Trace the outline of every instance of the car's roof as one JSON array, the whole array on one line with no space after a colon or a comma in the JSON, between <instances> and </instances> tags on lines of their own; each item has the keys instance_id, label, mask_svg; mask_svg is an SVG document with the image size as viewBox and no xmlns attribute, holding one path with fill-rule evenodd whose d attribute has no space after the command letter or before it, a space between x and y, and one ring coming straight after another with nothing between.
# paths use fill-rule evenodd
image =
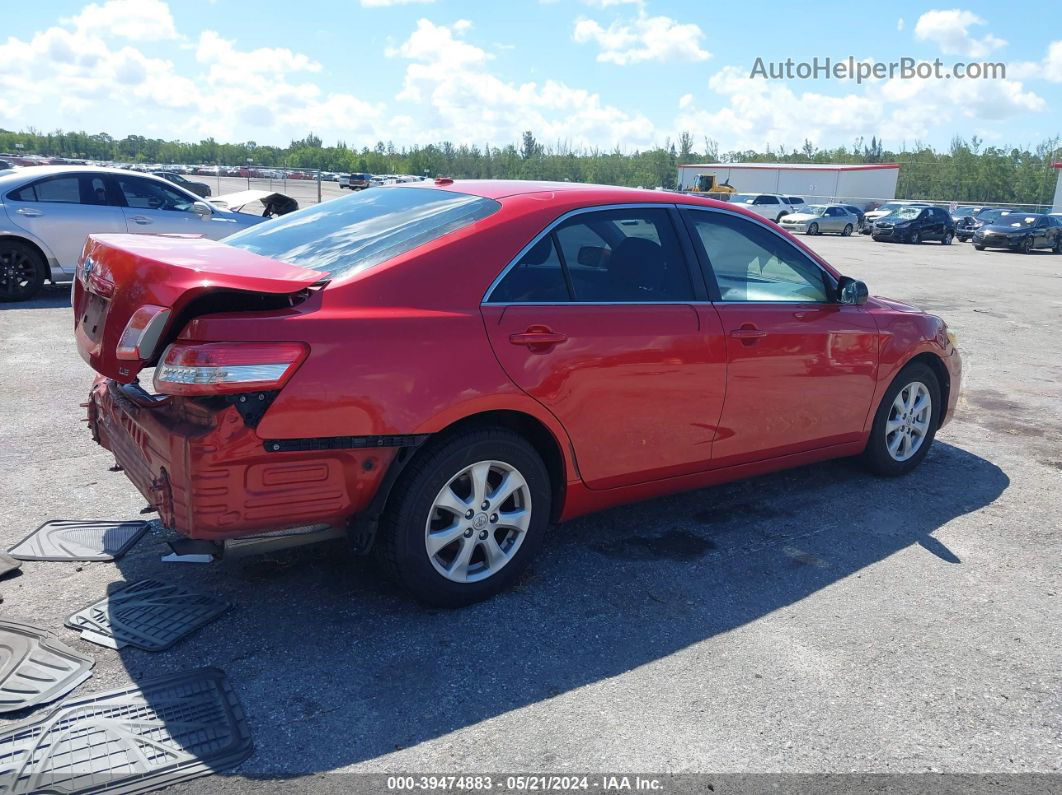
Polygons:
<instances>
[{"instance_id":1,"label":"car's roof","mask_svg":"<svg viewBox=\"0 0 1062 795\"><path fill-rule=\"evenodd\" d=\"M491 199L501 199L523 195L562 193L567 197L585 199L588 203L623 202L679 203L726 205L724 203L676 192L583 183L524 180L461 180L438 179L383 187L385 189L420 188L448 190Z\"/></svg>"},{"instance_id":2,"label":"car's roof","mask_svg":"<svg viewBox=\"0 0 1062 795\"><path fill-rule=\"evenodd\" d=\"M35 179L46 176L76 173L103 173L126 176L133 175L151 177L151 172L138 172L127 169L97 166L61 165L47 165L45 166L32 166L24 167L13 173L0 176L0 180L9 181Z\"/></svg>"}]
</instances>

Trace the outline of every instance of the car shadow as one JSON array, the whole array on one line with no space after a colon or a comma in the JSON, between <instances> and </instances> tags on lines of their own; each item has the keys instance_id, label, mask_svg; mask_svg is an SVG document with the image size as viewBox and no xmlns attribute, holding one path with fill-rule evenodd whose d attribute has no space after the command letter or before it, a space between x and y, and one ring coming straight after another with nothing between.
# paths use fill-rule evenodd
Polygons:
<instances>
[{"instance_id":1,"label":"car shadow","mask_svg":"<svg viewBox=\"0 0 1062 795\"><path fill-rule=\"evenodd\" d=\"M0 304L0 309L32 309L67 308L71 306L71 286L68 282L64 284L46 284L36 296L27 300Z\"/></svg>"},{"instance_id":2,"label":"car shadow","mask_svg":"<svg viewBox=\"0 0 1062 795\"><path fill-rule=\"evenodd\" d=\"M953 519L993 503L1010 484L1007 475L990 461L938 441L917 472L901 479L877 479L850 461L830 462L610 510L553 528L540 556L514 589L482 604L451 612L418 606L376 574L370 559L354 558L338 543L201 566L158 562L165 549L157 535L147 537L118 563L123 579L156 578L229 599L235 608L169 650L155 654L127 648L118 652L133 681L205 665L223 668L235 686L250 722L256 754L228 775L270 778L329 771L384 755L623 673L792 605L915 544L946 566L963 564L933 533Z\"/></svg>"}]
</instances>

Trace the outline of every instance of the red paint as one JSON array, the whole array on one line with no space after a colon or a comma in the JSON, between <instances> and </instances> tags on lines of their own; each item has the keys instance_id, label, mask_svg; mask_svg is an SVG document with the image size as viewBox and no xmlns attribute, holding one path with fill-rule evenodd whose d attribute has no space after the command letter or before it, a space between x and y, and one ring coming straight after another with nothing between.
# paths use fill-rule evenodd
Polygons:
<instances>
[{"instance_id":1,"label":"red paint","mask_svg":"<svg viewBox=\"0 0 1062 795\"><path fill-rule=\"evenodd\" d=\"M488 412L522 413L544 427L561 453L565 491L557 500L560 517L860 451L865 443L875 408L898 369L919 353L935 356L950 372L948 419L958 397L961 363L939 319L885 299L872 299L864 306L735 304L480 306L488 285L532 238L557 217L576 208L637 202L717 207L772 226L737 206L678 194L570 184L460 181L412 186L478 194L499 200L503 209L477 223L362 273L319 286L323 275L206 240L102 235L85 246L94 271L75 282L75 333L82 356L103 375L93 388L89 412L94 431L167 524L193 537L218 539L307 524L343 522L367 507L396 451L390 448L267 453L264 440L438 433L454 423ZM114 349L129 320L143 304L173 309L156 355L176 337L189 351L210 343L300 344L307 352L256 426L251 428L225 399L170 396L155 405L121 389L146 362L117 359ZM271 300L267 307L215 305L207 314L189 317L189 307L223 293ZM108 299L88 285L93 275L114 286ZM788 238L834 276L838 273L797 239Z\"/></svg>"}]
</instances>

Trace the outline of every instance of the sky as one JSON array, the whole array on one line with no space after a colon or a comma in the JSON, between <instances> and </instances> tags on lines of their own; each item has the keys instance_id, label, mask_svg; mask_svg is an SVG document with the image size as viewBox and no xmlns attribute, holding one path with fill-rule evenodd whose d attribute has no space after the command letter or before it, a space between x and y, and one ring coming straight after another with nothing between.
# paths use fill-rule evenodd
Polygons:
<instances>
[{"instance_id":1,"label":"sky","mask_svg":"<svg viewBox=\"0 0 1062 795\"><path fill-rule=\"evenodd\" d=\"M851 146L854 140L878 135L894 151L921 143L945 149L954 136L982 138L986 145L1031 146L1062 131L1062 9L1055 0L964 2L957 6L910 2L756 3L708 0L234 0L99 0L91 3L56 0L8 8L0 40L0 128L100 132L196 141L211 136L220 141L283 145L312 131L330 145L340 140L355 148L391 140L398 146L446 141L503 147L529 128L542 143L631 151L659 145L689 130L702 152L706 136L723 151L801 146L806 139L818 146ZM968 79L765 79L749 76L756 62L849 58L868 62L923 61L1005 63L1006 79Z\"/></svg>"}]
</instances>

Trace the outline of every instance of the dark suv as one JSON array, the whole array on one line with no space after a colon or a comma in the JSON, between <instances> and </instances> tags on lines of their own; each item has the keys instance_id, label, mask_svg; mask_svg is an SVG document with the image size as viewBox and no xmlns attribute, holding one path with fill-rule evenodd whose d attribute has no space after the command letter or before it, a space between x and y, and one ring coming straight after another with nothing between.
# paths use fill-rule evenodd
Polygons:
<instances>
[{"instance_id":1,"label":"dark suv","mask_svg":"<svg viewBox=\"0 0 1062 795\"><path fill-rule=\"evenodd\" d=\"M372 176L366 173L356 173L349 174L346 184L341 183L341 187L344 187L354 191L362 190L370 187Z\"/></svg>"},{"instance_id":2,"label":"dark suv","mask_svg":"<svg viewBox=\"0 0 1062 795\"><path fill-rule=\"evenodd\" d=\"M949 213L938 207L923 207L910 206L899 208L892 213L875 221L871 233L874 240L910 243L920 243L926 240L937 240L946 246L951 243L955 235L955 224Z\"/></svg>"}]
</instances>

